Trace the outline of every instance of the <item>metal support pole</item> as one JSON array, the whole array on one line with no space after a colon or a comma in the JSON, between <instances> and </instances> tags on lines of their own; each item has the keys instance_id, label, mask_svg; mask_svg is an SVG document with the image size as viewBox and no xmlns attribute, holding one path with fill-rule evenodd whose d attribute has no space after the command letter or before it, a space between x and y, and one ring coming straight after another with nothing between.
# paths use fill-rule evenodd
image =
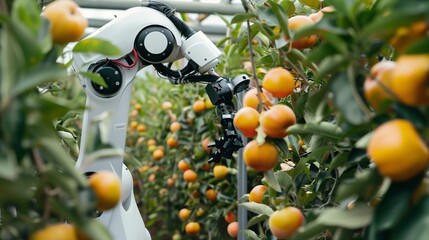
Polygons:
<instances>
[{"instance_id":1,"label":"metal support pole","mask_svg":"<svg viewBox=\"0 0 429 240\"><path fill-rule=\"evenodd\" d=\"M247 187L247 167L244 161L243 156L243 147L238 152L238 156L237 169L238 167L237 182L238 187L237 190L237 199L239 199L248 192ZM242 233L242 229L243 230L247 229L247 209L241 206L238 206L238 212L237 216L238 218L239 232L237 238L239 240L246 240L246 235ZM243 92L238 94L238 104L241 109L241 104L244 94ZM243 145L246 146L247 142L247 137L241 135L243 141Z\"/></svg>"},{"instance_id":2,"label":"metal support pole","mask_svg":"<svg viewBox=\"0 0 429 240\"><path fill-rule=\"evenodd\" d=\"M222 4L216 3L192 2L179 1L175 0L156 0L166 4L173 8L178 12L193 13L204 13L211 14L215 13L223 15L234 15L238 13L244 13L244 9L242 5L238 4L230 4L226 3ZM119 0L105 0L101 1L97 0L75 0L81 8L109 9L125 10L132 7L141 6L141 3L146 1Z\"/></svg>"}]
</instances>

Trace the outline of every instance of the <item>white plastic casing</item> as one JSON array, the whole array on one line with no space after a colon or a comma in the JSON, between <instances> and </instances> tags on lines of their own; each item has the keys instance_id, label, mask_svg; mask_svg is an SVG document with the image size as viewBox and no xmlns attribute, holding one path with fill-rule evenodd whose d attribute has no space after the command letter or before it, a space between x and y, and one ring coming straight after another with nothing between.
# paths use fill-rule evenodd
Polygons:
<instances>
[{"instance_id":1,"label":"white plastic casing","mask_svg":"<svg viewBox=\"0 0 429 240\"><path fill-rule=\"evenodd\" d=\"M208 72L212 68L216 67L219 62L218 58L221 54L220 50L216 47L210 39L202 32L198 31L191 36L182 43L181 51L186 58L193 61L198 64L199 68L198 70L200 73L204 73Z\"/></svg>"}]
</instances>

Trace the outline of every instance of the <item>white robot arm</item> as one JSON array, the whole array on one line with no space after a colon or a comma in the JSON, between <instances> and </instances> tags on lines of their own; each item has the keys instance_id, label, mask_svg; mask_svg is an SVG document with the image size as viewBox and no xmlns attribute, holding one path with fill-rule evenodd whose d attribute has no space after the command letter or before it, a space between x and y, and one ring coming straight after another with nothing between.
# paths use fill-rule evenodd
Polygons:
<instances>
[{"instance_id":1,"label":"white robot arm","mask_svg":"<svg viewBox=\"0 0 429 240\"><path fill-rule=\"evenodd\" d=\"M122 156L111 157L90 163L86 162L88 153L85 148L88 140L88 133L92 121L102 114L110 113L110 120L107 124L107 136L103 136L109 144L118 149L124 150L132 85L134 78L138 71L147 66L152 65L161 74L167 77L174 84L193 82L207 82L206 90L211 100L220 110L222 118L221 122L224 127L224 136L210 145L218 149L212 154L212 161L219 161L222 157L231 158L233 151L237 150L243 145L232 124L233 116L232 98L234 94L248 88L249 79L246 75L241 75L232 79L215 76L213 69L218 63L218 58L221 53L215 45L200 31L196 32L175 16L174 10L164 4L150 1L142 3L142 7L136 7L126 10L123 15L111 21L87 37L107 40L119 47L125 56L108 57L101 54L90 54L78 53L74 54L73 68L76 72L87 97L86 108L83 118L83 126L79 156L75 167L87 174L103 170L113 171L122 179L122 196L121 201L115 208L101 213L98 218L107 228L115 240L147 240L151 238L145 226L134 198L131 174L124 164ZM98 73L106 82L107 88L97 84L79 73L88 72ZM183 58L187 59L188 63L183 69L173 70L163 64L170 63Z\"/></svg>"}]
</instances>

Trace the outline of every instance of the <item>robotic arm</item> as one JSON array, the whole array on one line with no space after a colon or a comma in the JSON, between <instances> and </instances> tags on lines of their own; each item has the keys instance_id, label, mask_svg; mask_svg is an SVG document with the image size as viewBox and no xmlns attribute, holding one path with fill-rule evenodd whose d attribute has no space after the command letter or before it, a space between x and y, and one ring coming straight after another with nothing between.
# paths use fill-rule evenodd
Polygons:
<instances>
[{"instance_id":1,"label":"robotic arm","mask_svg":"<svg viewBox=\"0 0 429 240\"><path fill-rule=\"evenodd\" d=\"M219 110L221 118L221 123L224 128L224 136L209 145L217 149L212 153L210 161L219 161L222 157L231 158L234 151L238 150L243 145L232 123L235 111L232 101L235 94L246 89L249 83L249 78L243 74L234 78L224 78L216 75L213 68L217 66L221 52L202 32L193 30L176 16L174 10L160 2L143 2L141 7L136 7L126 10L123 15L111 21L87 37L107 40L119 47L125 56L116 56L109 58L101 54L90 54L80 53L74 54L73 68L76 72L87 97L86 108L83 118L83 125L79 156L75 167L88 174L103 170L114 171L122 179L122 192L121 201L115 208L101 213L98 218L107 228L114 239L128 240L141 239L151 239L142 219L133 194L131 174L124 164L122 156L114 156L90 163L86 162L88 153L85 148L88 141L89 131L91 123L101 115L106 113L110 114L109 122L105 124L107 135L101 137L115 148L124 150L125 146L126 133L132 85L136 74L144 67L152 65L161 74L165 76L174 84L198 82L206 83L206 91L212 102ZM108 87L104 87L95 83L80 73L90 72L99 74L105 81ZM184 58L189 61L183 69L173 71L169 66L175 61Z\"/></svg>"}]
</instances>

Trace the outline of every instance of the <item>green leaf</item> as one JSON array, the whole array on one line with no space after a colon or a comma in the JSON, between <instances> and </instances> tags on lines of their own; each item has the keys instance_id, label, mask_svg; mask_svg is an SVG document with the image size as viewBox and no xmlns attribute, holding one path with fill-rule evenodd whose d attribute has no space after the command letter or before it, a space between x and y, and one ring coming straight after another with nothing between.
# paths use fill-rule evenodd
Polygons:
<instances>
[{"instance_id":1,"label":"green leaf","mask_svg":"<svg viewBox=\"0 0 429 240\"><path fill-rule=\"evenodd\" d=\"M351 209L345 209L335 208L325 209L317 219L316 221L328 226L340 227L350 229L356 229L364 227L370 224L373 216L374 209L365 203L358 203Z\"/></svg>"},{"instance_id":2,"label":"green leaf","mask_svg":"<svg viewBox=\"0 0 429 240\"><path fill-rule=\"evenodd\" d=\"M319 67L319 71L316 76L315 76L317 80L323 79L325 77L330 74L333 74L340 70L345 66L347 65L347 61L344 55L339 54L336 54L327 56L320 62Z\"/></svg>"},{"instance_id":3,"label":"green leaf","mask_svg":"<svg viewBox=\"0 0 429 240\"><path fill-rule=\"evenodd\" d=\"M320 6L320 4L319 0L300 0L298 1L304 5L308 6L316 10L319 10Z\"/></svg>"},{"instance_id":4,"label":"green leaf","mask_svg":"<svg viewBox=\"0 0 429 240\"><path fill-rule=\"evenodd\" d=\"M319 122L321 123L313 122L307 122L309 123L301 124L295 124L291 126L287 129L288 134L313 134L339 140L343 137L343 132L341 128L337 125L329 122Z\"/></svg>"},{"instance_id":5,"label":"green leaf","mask_svg":"<svg viewBox=\"0 0 429 240\"><path fill-rule=\"evenodd\" d=\"M90 237L90 239L103 239L110 240L113 238L112 237L104 225L97 219L90 219L78 225L79 230L80 229Z\"/></svg>"},{"instance_id":6,"label":"green leaf","mask_svg":"<svg viewBox=\"0 0 429 240\"><path fill-rule=\"evenodd\" d=\"M256 15L255 14L245 13L238 13L240 14L235 14L231 20L231 24L241 23L249 19L249 20L256 17Z\"/></svg>"},{"instance_id":7,"label":"green leaf","mask_svg":"<svg viewBox=\"0 0 429 240\"><path fill-rule=\"evenodd\" d=\"M86 72L80 71L79 74L85 77L90 79L93 82L106 88L108 88L108 86L103 77L97 73L90 72Z\"/></svg>"},{"instance_id":8,"label":"green leaf","mask_svg":"<svg viewBox=\"0 0 429 240\"><path fill-rule=\"evenodd\" d=\"M357 88L351 84L351 80L346 73L342 72L334 77L330 82L330 89L333 94L333 98L335 106L342 114L346 120L352 124L358 125L363 123L368 120L366 116L358 103L359 99L355 99L360 96L355 96L355 92L353 89Z\"/></svg>"},{"instance_id":9,"label":"green leaf","mask_svg":"<svg viewBox=\"0 0 429 240\"><path fill-rule=\"evenodd\" d=\"M288 16L292 16L295 12L295 5L292 1L288 0L281 0L279 3L279 4L284 10L287 14Z\"/></svg>"},{"instance_id":10,"label":"green leaf","mask_svg":"<svg viewBox=\"0 0 429 240\"><path fill-rule=\"evenodd\" d=\"M290 38L290 35L288 25L288 14L282 7L282 6L271 0L268 0L268 4L269 3L276 18L278 23L277 25L280 26L281 30L282 30L286 37L286 38Z\"/></svg>"},{"instance_id":11,"label":"green leaf","mask_svg":"<svg viewBox=\"0 0 429 240\"><path fill-rule=\"evenodd\" d=\"M247 209L247 210L257 214L262 214L268 216L269 216L274 212L273 209L268 206L264 204L253 202L246 202L244 203L240 203L239 206L242 206Z\"/></svg>"},{"instance_id":12,"label":"green leaf","mask_svg":"<svg viewBox=\"0 0 429 240\"><path fill-rule=\"evenodd\" d=\"M58 80L67 76L67 70L56 65L52 66L45 66L41 72L40 69L36 69L30 72L28 72L20 76L18 83L14 87L11 92L13 96L21 95L21 94L26 92L30 90L35 90L37 86L41 86L43 84L51 81Z\"/></svg>"},{"instance_id":13,"label":"green leaf","mask_svg":"<svg viewBox=\"0 0 429 240\"><path fill-rule=\"evenodd\" d=\"M270 217L264 214L260 214L255 216L250 219L249 220L247 223L247 227L249 228L255 225L268 219Z\"/></svg>"},{"instance_id":14,"label":"green leaf","mask_svg":"<svg viewBox=\"0 0 429 240\"><path fill-rule=\"evenodd\" d=\"M1 141L0 142L0 178L11 181L15 179L17 179L16 178L18 174L18 167L16 163L15 158L13 158L7 155Z\"/></svg>"},{"instance_id":15,"label":"green leaf","mask_svg":"<svg viewBox=\"0 0 429 240\"><path fill-rule=\"evenodd\" d=\"M278 24L278 22L274 14L272 9L263 5L261 6L257 6L255 10L258 17L261 22L268 25L269 26L277 26Z\"/></svg>"},{"instance_id":16,"label":"green leaf","mask_svg":"<svg viewBox=\"0 0 429 240\"><path fill-rule=\"evenodd\" d=\"M377 230L380 231L386 230L391 228L398 223L400 219L404 216L409 207L409 202L413 193L418 186L421 181L421 175L415 178L408 181L402 182L392 182L392 183L376 209L374 219Z\"/></svg>"},{"instance_id":17,"label":"green leaf","mask_svg":"<svg viewBox=\"0 0 429 240\"><path fill-rule=\"evenodd\" d=\"M76 53L78 52L83 53L97 53L102 54L106 56L120 56L124 55L118 47L109 41L103 39L93 38L88 38L82 40L75 45L72 51Z\"/></svg>"},{"instance_id":18,"label":"green leaf","mask_svg":"<svg viewBox=\"0 0 429 240\"><path fill-rule=\"evenodd\" d=\"M298 229L297 233L290 239L293 240L300 240L309 239L307 240L313 239L317 239L316 236L317 238L320 234L322 232L327 229L327 226L318 221L310 221Z\"/></svg>"},{"instance_id":19,"label":"green leaf","mask_svg":"<svg viewBox=\"0 0 429 240\"><path fill-rule=\"evenodd\" d=\"M246 229L241 231L246 237L246 239L261 240L261 238L259 238L255 232L249 229Z\"/></svg>"},{"instance_id":20,"label":"green leaf","mask_svg":"<svg viewBox=\"0 0 429 240\"><path fill-rule=\"evenodd\" d=\"M330 171L331 170L335 169L339 166L345 163L348 157L349 153L350 152L344 152L337 154L332 160L329 166Z\"/></svg>"},{"instance_id":21,"label":"green leaf","mask_svg":"<svg viewBox=\"0 0 429 240\"><path fill-rule=\"evenodd\" d=\"M373 197L373 196L377 190L383 179L378 172L378 170L374 168L370 169L366 169L356 173L355 177L351 179L345 180L338 186L335 197L335 201L341 202L347 199L353 198L359 196L364 196L364 199L368 200Z\"/></svg>"},{"instance_id":22,"label":"green leaf","mask_svg":"<svg viewBox=\"0 0 429 240\"><path fill-rule=\"evenodd\" d=\"M287 172L281 171L277 171L276 173L275 171L275 176L281 188L287 191L294 187L294 183L293 180Z\"/></svg>"},{"instance_id":23,"label":"green leaf","mask_svg":"<svg viewBox=\"0 0 429 240\"><path fill-rule=\"evenodd\" d=\"M407 214L393 229L391 236L392 236L392 240L410 239L417 240L425 240L429 234L429 195L425 195L419 202L417 205L413 206L411 210Z\"/></svg>"},{"instance_id":24,"label":"green leaf","mask_svg":"<svg viewBox=\"0 0 429 240\"><path fill-rule=\"evenodd\" d=\"M264 176L263 181L266 181L268 185L276 191L279 192L281 192L281 188L277 180L277 179L274 174L274 172L272 169L264 172Z\"/></svg>"}]
</instances>

